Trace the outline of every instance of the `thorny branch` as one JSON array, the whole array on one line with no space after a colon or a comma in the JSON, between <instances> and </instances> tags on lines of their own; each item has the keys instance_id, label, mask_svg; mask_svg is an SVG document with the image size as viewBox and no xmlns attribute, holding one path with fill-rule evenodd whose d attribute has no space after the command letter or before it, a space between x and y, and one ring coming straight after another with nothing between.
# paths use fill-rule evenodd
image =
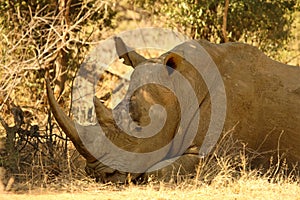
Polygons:
<instances>
[{"instance_id":1,"label":"thorny branch","mask_svg":"<svg viewBox=\"0 0 300 200\"><path fill-rule=\"evenodd\" d=\"M85 27L94 15L103 12L110 6L110 2L102 1L88 0L80 3L70 4L71 1L67 1L66 6L57 12L57 9L50 12L45 12L51 5L47 5L41 8L34 8L28 7L28 20L22 18L20 8L14 8L16 12L11 18L15 18L19 23L18 28L8 29L1 28L2 33L0 36L1 40L0 45L2 48L2 56L0 58L0 111L2 111L5 104L9 99L17 86L23 83L28 83L33 82L30 76L33 72L43 75L46 71L50 71L51 80L56 84L56 79L62 75L66 75L67 71L55 69L55 64L60 58L62 52L66 55L66 59L64 63L67 70L70 66L68 65L77 62L71 59L78 56L75 54L81 54L80 60L83 56L81 52L85 49L80 47L85 47L87 43L85 40L88 31ZM80 10L73 14L72 18L68 19L71 23L67 25L64 15L70 15L70 7L80 6ZM96 22L99 24L103 23L104 17ZM91 2L95 3L92 7L88 4ZM31 74L25 74L29 72Z\"/></svg>"}]
</instances>

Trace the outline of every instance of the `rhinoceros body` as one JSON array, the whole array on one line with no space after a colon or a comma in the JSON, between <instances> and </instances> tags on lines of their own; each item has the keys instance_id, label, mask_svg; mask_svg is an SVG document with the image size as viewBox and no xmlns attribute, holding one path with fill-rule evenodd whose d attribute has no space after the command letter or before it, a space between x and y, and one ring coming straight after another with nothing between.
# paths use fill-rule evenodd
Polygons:
<instances>
[{"instance_id":1,"label":"rhinoceros body","mask_svg":"<svg viewBox=\"0 0 300 200\"><path fill-rule=\"evenodd\" d=\"M102 181L124 181L130 171L117 171L118 165L139 165L143 170L136 173L131 173L133 180L143 175L154 175L162 179L168 179L173 174L193 174L199 162L199 153L204 144L205 137L209 127L212 114L212 98L211 91L218 93L218 87L209 86L194 66L185 59L185 55L190 52L184 50L190 48L193 42L184 42L172 50L155 59L146 59L134 52L119 56L124 58L124 63L134 66L130 85L140 81L146 76L141 66L149 63L149 67L154 64L160 64L159 80L168 81L180 91L185 89L178 80L173 78L174 72L179 73L188 81L196 97L198 103L192 112L198 114L196 132L192 139L184 137L186 132L180 125L181 118L185 116L177 96L168 88L158 84L148 84L133 91L128 90L129 96L124 98L130 98L129 109L131 120L142 128L152 123L149 115L149 109L154 105L161 105L165 110L166 117L161 119L165 121L159 131L149 137L140 137L135 134L128 134L118 126L113 117L113 111L105 107L99 100L95 99L95 104L97 119L107 138L118 147L126 151L144 154L166 147L163 152L154 157L150 157L142 163L135 163L135 158L126 158L116 155L112 155L103 150L104 142L92 143L99 153L96 157L85 146L78 135L74 122L63 113L56 103L48 83L47 87L49 102L55 117L61 127L87 161L87 173L92 175ZM296 163L300 161L300 71L298 67L283 64L270 59L255 47L240 43L212 44L206 41L198 41L215 63L222 79L226 98L226 113L221 135L234 128L233 138L242 142L253 152L262 155L255 162L262 165L266 164L272 156L281 156L287 159L288 163ZM83 132L97 134L92 127L82 127ZM122 102L116 107L116 111L123 108L124 103ZM104 164L101 160L111 160L112 165ZM189 105L190 101L186 99L183 103ZM188 123L196 118L185 119ZM124 45L118 41L117 46ZM177 133L178 138L173 140ZM182 149L182 145L188 146ZM155 117L160 118L159 114Z\"/></svg>"}]
</instances>

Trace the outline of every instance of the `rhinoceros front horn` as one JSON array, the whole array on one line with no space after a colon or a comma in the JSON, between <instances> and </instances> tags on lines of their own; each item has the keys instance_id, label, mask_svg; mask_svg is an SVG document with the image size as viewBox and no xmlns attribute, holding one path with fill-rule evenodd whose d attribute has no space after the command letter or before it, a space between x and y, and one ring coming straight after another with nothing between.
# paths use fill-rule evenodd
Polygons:
<instances>
[{"instance_id":1,"label":"rhinoceros front horn","mask_svg":"<svg viewBox=\"0 0 300 200\"><path fill-rule=\"evenodd\" d=\"M75 127L75 125L73 121L65 114L56 101L54 96L48 79L46 79L46 87L48 99L52 112L56 120L62 129L65 133L70 139L73 143L78 152L89 162L91 163L96 161L97 159L86 149L81 140Z\"/></svg>"}]
</instances>

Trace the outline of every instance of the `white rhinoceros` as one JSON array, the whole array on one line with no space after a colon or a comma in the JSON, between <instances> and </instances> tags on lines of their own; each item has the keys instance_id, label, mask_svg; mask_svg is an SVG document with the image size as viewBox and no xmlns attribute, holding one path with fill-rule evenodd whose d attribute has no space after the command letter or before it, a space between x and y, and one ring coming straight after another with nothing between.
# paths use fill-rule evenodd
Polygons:
<instances>
[{"instance_id":1,"label":"white rhinoceros","mask_svg":"<svg viewBox=\"0 0 300 200\"><path fill-rule=\"evenodd\" d=\"M191 51L197 56L197 48L193 49L196 41L186 41L172 50L155 59L147 59L133 51L119 56L124 59L124 63L135 68L129 84L138 84L148 77L157 76L157 80L164 81L181 91L187 90L176 77L176 73L180 73L188 82L194 93L197 101L196 107L189 106L191 99L183 97L180 101L170 88L157 84L148 84L131 91L131 86L127 92L131 95L124 97L131 100L128 106L132 121L140 127L147 127L153 119L149 114L149 109L154 105L159 105L165 108L162 114L167 117L161 117L159 113L153 116L159 119L150 130L154 129L157 122L164 121L163 125L155 134L145 137L138 135L139 129L133 134L126 133L113 118L113 111L105 107L98 99L94 100L97 119L105 135L114 145L127 152L147 155L152 152L164 148L161 152L149 157L142 162L134 157L125 157L122 153L113 155L103 148L107 142L97 140L89 142L96 148L97 156L91 152L83 142L78 134L78 127L82 132L97 134L96 128L75 126L74 122L60 109L54 98L48 81L47 86L48 99L53 113L59 125L74 144L79 153L87 160L86 172L101 181L125 181L131 171L131 178L136 179L141 176L154 175L161 179L168 179L174 174L194 174L200 158L199 154L209 128L212 114L212 93L218 94L219 87L214 88L213 80L209 86L199 72L186 57ZM269 58L256 48L246 44L238 43L214 44L204 41L197 41L205 50L214 62L221 76L225 90L226 102L226 114L222 128L221 134L235 127L233 137L246 144L248 149L261 154L261 159L256 160L254 164L266 164L272 156L280 155L287 159L288 163L295 163L300 161L300 68L280 63ZM190 126L181 126L182 119L188 124L197 118L196 132L192 138L185 135ZM139 167L140 171L118 170L118 166L125 167L130 165ZM155 69L152 74L144 74L145 66L149 67L153 65ZM116 37L116 48L124 48L124 43ZM122 101L115 109L123 109L124 104ZM182 109L181 101L185 104L186 109ZM193 115L182 115L186 112L193 113Z\"/></svg>"}]
</instances>

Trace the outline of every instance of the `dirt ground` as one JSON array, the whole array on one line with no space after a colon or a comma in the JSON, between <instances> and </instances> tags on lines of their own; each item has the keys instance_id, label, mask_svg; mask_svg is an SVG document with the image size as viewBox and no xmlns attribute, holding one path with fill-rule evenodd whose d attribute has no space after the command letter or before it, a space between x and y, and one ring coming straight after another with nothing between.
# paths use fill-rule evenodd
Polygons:
<instances>
[{"instance_id":1,"label":"dirt ground","mask_svg":"<svg viewBox=\"0 0 300 200\"><path fill-rule=\"evenodd\" d=\"M265 179L241 179L238 181L224 185L224 180L220 179L210 185L199 185L197 186L189 184L183 184L179 186L173 186L171 187L163 184L155 185L131 186L124 186L117 189L116 187L106 188L105 190L94 188L88 188L87 191L77 192L61 192L49 191L45 189L36 190L21 194L5 193L0 194L0 200L35 200L42 199L55 200L57 199L62 200L85 199L91 200L102 199L112 200L129 199L155 199L159 200L172 199L187 199L191 200L206 199L279 199L300 199L300 185L294 182L278 183L270 183Z\"/></svg>"}]
</instances>

